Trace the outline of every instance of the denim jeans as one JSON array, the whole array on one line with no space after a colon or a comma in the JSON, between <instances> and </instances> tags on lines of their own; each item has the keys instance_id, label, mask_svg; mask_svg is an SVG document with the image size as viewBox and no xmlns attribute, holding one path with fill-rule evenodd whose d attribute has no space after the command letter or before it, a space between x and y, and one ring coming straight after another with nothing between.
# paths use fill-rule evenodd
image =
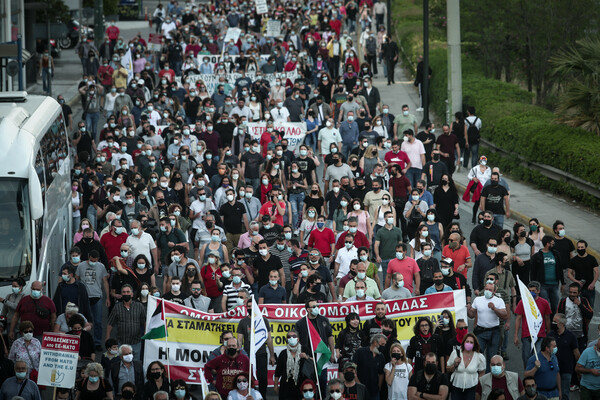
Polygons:
<instances>
[{"instance_id":1,"label":"denim jeans","mask_svg":"<svg viewBox=\"0 0 600 400\"><path fill-rule=\"evenodd\" d=\"M305 196L305 192L299 193L293 193L289 194L289 200L291 205L292 215L292 229L295 230L297 229L298 219L299 214L302 212L303 203Z\"/></svg>"},{"instance_id":2,"label":"denim jeans","mask_svg":"<svg viewBox=\"0 0 600 400\"><path fill-rule=\"evenodd\" d=\"M481 353L485 355L486 361L486 372L490 372L490 361L493 356L498 354L500 334L499 329L493 329L489 330L483 331L476 335L481 349Z\"/></svg>"},{"instance_id":3,"label":"denim jeans","mask_svg":"<svg viewBox=\"0 0 600 400\"><path fill-rule=\"evenodd\" d=\"M79 217L73 217L72 220L72 233L74 234L78 231L81 219L81 216L77 216Z\"/></svg>"},{"instance_id":4,"label":"denim jeans","mask_svg":"<svg viewBox=\"0 0 600 400\"><path fill-rule=\"evenodd\" d=\"M347 160L350 155L352 150L356 147L356 145L351 143L343 143L342 146L342 153L346 160Z\"/></svg>"},{"instance_id":5,"label":"denim jeans","mask_svg":"<svg viewBox=\"0 0 600 400\"><path fill-rule=\"evenodd\" d=\"M42 79L43 89L44 93L48 93L50 89L50 82L51 76L50 69L48 68L42 68Z\"/></svg>"},{"instance_id":6,"label":"denim jeans","mask_svg":"<svg viewBox=\"0 0 600 400\"><path fill-rule=\"evenodd\" d=\"M505 216L501 214L494 214L494 223L500 227L502 229L503 229L504 219Z\"/></svg>"},{"instance_id":7,"label":"denim jeans","mask_svg":"<svg viewBox=\"0 0 600 400\"><path fill-rule=\"evenodd\" d=\"M475 144L473 145L468 145L470 146L465 148L465 152L463 158L463 167L467 167L468 166L469 158L469 154L471 154L472 158L472 160L471 158L472 163L471 167L478 165L479 159L478 161L479 156L478 154L479 144Z\"/></svg>"},{"instance_id":8,"label":"denim jeans","mask_svg":"<svg viewBox=\"0 0 600 400\"><path fill-rule=\"evenodd\" d=\"M415 188L418 180L421 178L422 170L420 169L411 167L407 170L406 174L407 180L408 178L410 182L412 187Z\"/></svg>"},{"instance_id":9,"label":"denim jeans","mask_svg":"<svg viewBox=\"0 0 600 400\"><path fill-rule=\"evenodd\" d=\"M582 296L587 298L593 310L594 307L595 297L595 289L593 290L584 289L583 291L582 289ZM586 285L589 285L589 283L586 283Z\"/></svg>"},{"instance_id":10,"label":"denim jeans","mask_svg":"<svg viewBox=\"0 0 600 400\"><path fill-rule=\"evenodd\" d=\"M391 260L392 259L382 259L381 266L382 272L382 277L380 280L383 286L385 284L385 280L387 275L387 271L388 265Z\"/></svg>"},{"instance_id":11,"label":"denim jeans","mask_svg":"<svg viewBox=\"0 0 600 400\"><path fill-rule=\"evenodd\" d=\"M94 344L97 346L103 346L102 336L103 326L102 327L103 306L104 302L102 298L95 298L98 300L92 305L92 299L90 299L90 303L92 316L93 320L93 332Z\"/></svg>"},{"instance_id":12,"label":"denim jeans","mask_svg":"<svg viewBox=\"0 0 600 400\"><path fill-rule=\"evenodd\" d=\"M131 345L134 357L135 361L136 360L142 361L141 355L142 356L141 352L142 346L142 341L141 341L136 344L130 344L130 347ZM129 344L127 343L121 343L124 344Z\"/></svg>"},{"instance_id":13,"label":"denim jeans","mask_svg":"<svg viewBox=\"0 0 600 400\"><path fill-rule=\"evenodd\" d=\"M246 178L245 181L246 185L251 185L253 188L253 193L258 196L254 196L260 199L259 187L260 185L260 178Z\"/></svg>"},{"instance_id":14,"label":"denim jeans","mask_svg":"<svg viewBox=\"0 0 600 400\"><path fill-rule=\"evenodd\" d=\"M570 392L570 385L572 376L572 372L564 372L566 373L561 372L560 374L561 378L561 392L560 400L569 400Z\"/></svg>"},{"instance_id":15,"label":"denim jeans","mask_svg":"<svg viewBox=\"0 0 600 400\"><path fill-rule=\"evenodd\" d=\"M541 285L540 296L545 299L549 300L551 308L552 313L556 313L557 307L560 299L559 286L558 284L554 285L549 285L542 283Z\"/></svg>"},{"instance_id":16,"label":"denim jeans","mask_svg":"<svg viewBox=\"0 0 600 400\"><path fill-rule=\"evenodd\" d=\"M524 367L526 367L528 359L533 355L533 352L531 346L531 337L527 337L525 338L521 338L522 348L522 358ZM541 351L541 343L543 339L544 338L538 338L535 345L538 355Z\"/></svg>"},{"instance_id":17,"label":"denim jeans","mask_svg":"<svg viewBox=\"0 0 600 400\"><path fill-rule=\"evenodd\" d=\"M89 132L93 139L93 140L97 141L98 137L97 136L97 128L100 116L100 112L87 112L86 115L86 126Z\"/></svg>"},{"instance_id":18,"label":"denim jeans","mask_svg":"<svg viewBox=\"0 0 600 400\"><path fill-rule=\"evenodd\" d=\"M351 18L349 18L348 20L347 18L348 29L350 34L355 33L356 29L356 20Z\"/></svg>"},{"instance_id":19,"label":"denim jeans","mask_svg":"<svg viewBox=\"0 0 600 400\"><path fill-rule=\"evenodd\" d=\"M305 136L305 145L308 146L313 149L313 151L316 155L317 149L317 132L313 132L308 134Z\"/></svg>"},{"instance_id":20,"label":"denim jeans","mask_svg":"<svg viewBox=\"0 0 600 400\"><path fill-rule=\"evenodd\" d=\"M90 205L87 210L86 216L90 221L90 227L94 230L98 229L97 228L96 224L97 222L97 212L96 208L92 205Z\"/></svg>"}]
</instances>

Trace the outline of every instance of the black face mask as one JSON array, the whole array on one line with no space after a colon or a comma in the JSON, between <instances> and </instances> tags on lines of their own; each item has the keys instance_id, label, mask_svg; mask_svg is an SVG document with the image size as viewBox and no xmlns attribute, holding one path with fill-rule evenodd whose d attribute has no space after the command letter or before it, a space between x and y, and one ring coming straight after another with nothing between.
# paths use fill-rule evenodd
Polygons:
<instances>
[{"instance_id":1,"label":"black face mask","mask_svg":"<svg viewBox=\"0 0 600 400\"><path fill-rule=\"evenodd\" d=\"M392 333L393 331L384 330L383 329L381 333L387 337L389 337Z\"/></svg>"},{"instance_id":2,"label":"black face mask","mask_svg":"<svg viewBox=\"0 0 600 400\"><path fill-rule=\"evenodd\" d=\"M344 372L344 379L349 382L354 380L355 378L355 373L351 371L346 371L348 372Z\"/></svg>"},{"instance_id":3,"label":"black face mask","mask_svg":"<svg viewBox=\"0 0 600 400\"><path fill-rule=\"evenodd\" d=\"M519 233L519 237L526 237L527 235L526 231L523 231Z\"/></svg>"},{"instance_id":4,"label":"black face mask","mask_svg":"<svg viewBox=\"0 0 600 400\"><path fill-rule=\"evenodd\" d=\"M237 353L237 349L233 348L227 348L227 355L231 356L235 356Z\"/></svg>"},{"instance_id":5,"label":"black face mask","mask_svg":"<svg viewBox=\"0 0 600 400\"><path fill-rule=\"evenodd\" d=\"M435 285L439 285L438 286L443 284L443 279L434 279L433 281Z\"/></svg>"},{"instance_id":6,"label":"black face mask","mask_svg":"<svg viewBox=\"0 0 600 400\"><path fill-rule=\"evenodd\" d=\"M552 322L551 324L551 328L553 331L557 331L558 329L558 324L556 322Z\"/></svg>"},{"instance_id":7,"label":"black face mask","mask_svg":"<svg viewBox=\"0 0 600 400\"><path fill-rule=\"evenodd\" d=\"M424 369L426 374L430 375L434 375L437 369L437 368L436 364L432 363L427 363Z\"/></svg>"},{"instance_id":8,"label":"black face mask","mask_svg":"<svg viewBox=\"0 0 600 400\"><path fill-rule=\"evenodd\" d=\"M354 277L357 275L357 271L350 270L349 274Z\"/></svg>"},{"instance_id":9,"label":"black face mask","mask_svg":"<svg viewBox=\"0 0 600 400\"><path fill-rule=\"evenodd\" d=\"M150 376L153 379L157 379L161 377L162 373L160 372L152 372L151 371Z\"/></svg>"},{"instance_id":10,"label":"black face mask","mask_svg":"<svg viewBox=\"0 0 600 400\"><path fill-rule=\"evenodd\" d=\"M434 154L432 158L434 161L439 161L440 157L440 155L438 154Z\"/></svg>"},{"instance_id":11,"label":"black face mask","mask_svg":"<svg viewBox=\"0 0 600 400\"><path fill-rule=\"evenodd\" d=\"M401 353L392 353L391 357L393 358L391 359L395 359L400 360L402 358Z\"/></svg>"},{"instance_id":12,"label":"black face mask","mask_svg":"<svg viewBox=\"0 0 600 400\"><path fill-rule=\"evenodd\" d=\"M483 225L487 227L491 226L493 221L491 220L484 220Z\"/></svg>"},{"instance_id":13,"label":"black face mask","mask_svg":"<svg viewBox=\"0 0 600 400\"><path fill-rule=\"evenodd\" d=\"M122 295L121 299L123 302L127 302L131 301L132 296L130 295Z\"/></svg>"},{"instance_id":14,"label":"black face mask","mask_svg":"<svg viewBox=\"0 0 600 400\"><path fill-rule=\"evenodd\" d=\"M129 390L124 390L126 391L122 391L122 396L123 398L128 400L133 399L134 395L134 393L133 392Z\"/></svg>"},{"instance_id":15,"label":"black face mask","mask_svg":"<svg viewBox=\"0 0 600 400\"><path fill-rule=\"evenodd\" d=\"M311 194L315 195L318 194L318 190L311 190Z\"/></svg>"},{"instance_id":16,"label":"black face mask","mask_svg":"<svg viewBox=\"0 0 600 400\"><path fill-rule=\"evenodd\" d=\"M577 249L577 253L581 256L582 256L586 253L586 249ZM523 233L525 233L524 231Z\"/></svg>"},{"instance_id":17,"label":"black face mask","mask_svg":"<svg viewBox=\"0 0 600 400\"><path fill-rule=\"evenodd\" d=\"M494 180L491 180L491 186L496 187L498 186L499 182Z\"/></svg>"},{"instance_id":18,"label":"black face mask","mask_svg":"<svg viewBox=\"0 0 600 400\"><path fill-rule=\"evenodd\" d=\"M190 270L186 271L187 276L190 277L194 277L196 275L196 271L194 270Z\"/></svg>"}]
</instances>

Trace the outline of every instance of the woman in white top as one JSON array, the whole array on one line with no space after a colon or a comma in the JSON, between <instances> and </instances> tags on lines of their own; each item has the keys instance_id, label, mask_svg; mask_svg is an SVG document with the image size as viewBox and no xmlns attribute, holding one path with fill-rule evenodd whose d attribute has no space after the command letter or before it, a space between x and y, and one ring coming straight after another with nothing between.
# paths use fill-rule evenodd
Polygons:
<instances>
[{"instance_id":1,"label":"woman in white top","mask_svg":"<svg viewBox=\"0 0 600 400\"><path fill-rule=\"evenodd\" d=\"M470 190L474 193L475 189L480 185L482 190L486 182L491 179L491 168L487 166L487 158L481 155L480 160L478 165L470 169L468 175L468 179L473 182L473 186L475 187ZM473 200L473 212L472 223L475 223L475 220L479 206L479 197L477 201Z\"/></svg>"},{"instance_id":2,"label":"woman in white top","mask_svg":"<svg viewBox=\"0 0 600 400\"><path fill-rule=\"evenodd\" d=\"M247 372L241 372L236 376L235 380L235 384L236 388L230 391L228 395L227 400L244 400L250 398L254 400L262 400L263 398L259 391L252 388L252 385L249 384L249 378Z\"/></svg>"},{"instance_id":3,"label":"woman in white top","mask_svg":"<svg viewBox=\"0 0 600 400\"><path fill-rule=\"evenodd\" d=\"M409 242L410 246L410 256L415 259L415 261L423 257L423 253L422 248L424 244L430 244L432 250L435 246L435 244L429 235L429 231L426 224L421 224L418 228L415 237Z\"/></svg>"},{"instance_id":4,"label":"woman in white top","mask_svg":"<svg viewBox=\"0 0 600 400\"><path fill-rule=\"evenodd\" d=\"M382 197L382 204L377 210L377 215L373 218L372 223L372 232L374 236L380 228L384 226L386 222L384 217L386 212L392 212L394 220L394 226L396 225L395 221L396 221L396 208L391 206L391 196L384 194Z\"/></svg>"},{"instance_id":5,"label":"woman in white top","mask_svg":"<svg viewBox=\"0 0 600 400\"><path fill-rule=\"evenodd\" d=\"M537 253L543 248L542 239L544 237L545 233L537 218L531 218L529 221L529 238L533 241L534 245L534 249L533 254Z\"/></svg>"},{"instance_id":6,"label":"woman in white top","mask_svg":"<svg viewBox=\"0 0 600 400\"><path fill-rule=\"evenodd\" d=\"M376 116L373 120L372 124L373 128L373 131L377 132L379 136L384 138L388 138L388 131L386 127L382 122L382 120L381 116Z\"/></svg>"},{"instance_id":7,"label":"woman in white top","mask_svg":"<svg viewBox=\"0 0 600 400\"><path fill-rule=\"evenodd\" d=\"M269 95L269 101L274 101L277 99L284 99L286 98L285 93L285 88L282 84L281 78L277 78L274 86L272 86Z\"/></svg>"},{"instance_id":8,"label":"woman in white top","mask_svg":"<svg viewBox=\"0 0 600 400\"><path fill-rule=\"evenodd\" d=\"M411 364L407 363L405 351L400 343L394 343L390 349L391 361L384 366L384 372L385 380L388 386L388 400L406 400L408 384L413 370Z\"/></svg>"},{"instance_id":9,"label":"woman in white top","mask_svg":"<svg viewBox=\"0 0 600 400\"><path fill-rule=\"evenodd\" d=\"M72 197L71 201L72 205L72 224L73 234L75 234L79 227L81 219L81 211L83 207L83 203L82 199L83 195L78 191L79 187L79 181L75 180L72 183Z\"/></svg>"},{"instance_id":10,"label":"woman in white top","mask_svg":"<svg viewBox=\"0 0 600 400\"><path fill-rule=\"evenodd\" d=\"M109 116L113 114L114 106L117 95L118 97L116 86L115 88L114 86L110 88L110 92L106 93L104 97L104 104L103 106L106 112L106 115Z\"/></svg>"},{"instance_id":11,"label":"woman in white top","mask_svg":"<svg viewBox=\"0 0 600 400\"><path fill-rule=\"evenodd\" d=\"M262 116L262 111L260 102L257 101L257 95L256 93L252 93L248 105L252 113L252 120L255 122L261 120Z\"/></svg>"},{"instance_id":12,"label":"woman in white top","mask_svg":"<svg viewBox=\"0 0 600 400\"><path fill-rule=\"evenodd\" d=\"M472 332L465 335L459 351L454 349L448 359L447 368L447 372L451 373L451 379L452 385L451 394L452 400L474 400L476 387L480 378L484 375L486 367L486 362L485 357L480 351L480 347L476 337Z\"/></svg>"}]
</instances>

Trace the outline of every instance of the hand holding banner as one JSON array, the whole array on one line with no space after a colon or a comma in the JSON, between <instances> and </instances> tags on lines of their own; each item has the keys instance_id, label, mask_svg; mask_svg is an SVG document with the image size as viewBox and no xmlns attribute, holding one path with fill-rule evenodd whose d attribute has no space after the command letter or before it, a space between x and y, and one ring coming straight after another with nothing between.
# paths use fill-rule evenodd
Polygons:
<instances>
[{"instance_id":1,"label":"hand holding banner","mask_svg":"<svg viewBox=\"0 0 600 400\"><path fill-rule=\"evenodd\" d=\"M525 316L531 339L531 345L533 350L535 351L535 345L538 338L538 334L543 322L543 317L539 310L538 306L526 285L522 282L517 275L517 279L521 296ZM536 353L536 359L537 357L537 351Z\"/></svg>"}]
</instances>

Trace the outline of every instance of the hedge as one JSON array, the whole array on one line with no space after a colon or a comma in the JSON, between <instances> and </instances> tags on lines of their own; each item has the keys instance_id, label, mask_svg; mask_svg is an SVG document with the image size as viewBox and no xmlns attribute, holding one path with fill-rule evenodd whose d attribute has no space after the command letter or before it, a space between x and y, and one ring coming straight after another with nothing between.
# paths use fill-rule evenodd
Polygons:
<instances>
[{"instance_id":1,"label":"hedge","mask_svg":"<svg viewBox=\"0 0 600 400\"><path fill-rule=\"evenodd\" d=\"M558 123L554 114L546 109L532 105L533 95L516 85L484 77L480 64L467 52L463 52L462 59L463 85L463 107L474 106L477 114L483 122L482 137L503 149L513 152L529 161L550 165L600 187L600 138L592 133ZM431 110L438 116L445 116L447 92L447 50L436 44L430 51L430 65L433 71L430 89ZM514 177L534 183L540 187L573 197L595 208L600 207L600 200L566 183L554 181L526 168L516 165L513 169ZM396 36L404 48L413 49L422 42L422 36L413 33ZM518 160L504 157L502 163L506 171L509 163ZM398 32L411 32L401 28L409 23L398 22ZM403 0L393 3L398 4L409 0Z\"/></svg>"}]
</instances>

